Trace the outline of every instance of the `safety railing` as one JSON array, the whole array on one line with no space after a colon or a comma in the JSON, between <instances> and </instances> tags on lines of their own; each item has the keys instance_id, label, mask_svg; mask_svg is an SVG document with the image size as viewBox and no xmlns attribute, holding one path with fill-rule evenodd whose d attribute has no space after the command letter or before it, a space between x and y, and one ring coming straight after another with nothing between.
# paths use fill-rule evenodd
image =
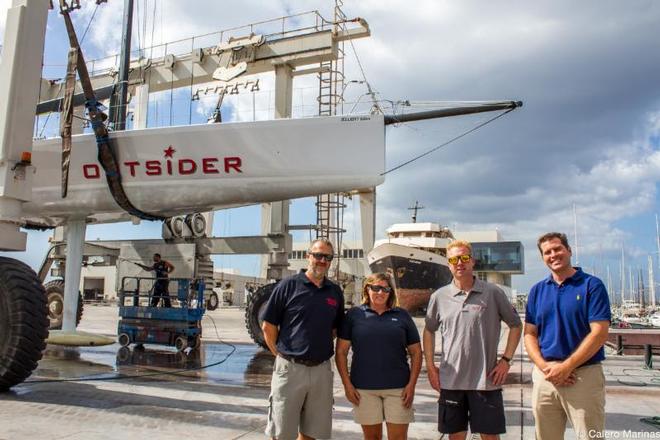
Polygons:
<instances>
[{"instance_id":1,"label":"safety railing","mask_svg":"<svg viewBox=\"0 0 660 440\"><path fill-rule=\"evenodd\" d=\"M204 284L203 280L183 278L164 278L142 277L122 277L121 284L117 297L119 307L146 307L151 306L153 300L158 297L161 302L166 302L165 298L168 298L172 304L182 308L204 308ZM176 295L170 295L170 285L176 285ZM155 288L164 289L164 295L163 291L157 292Z\"/></svg>"}]
</instances>

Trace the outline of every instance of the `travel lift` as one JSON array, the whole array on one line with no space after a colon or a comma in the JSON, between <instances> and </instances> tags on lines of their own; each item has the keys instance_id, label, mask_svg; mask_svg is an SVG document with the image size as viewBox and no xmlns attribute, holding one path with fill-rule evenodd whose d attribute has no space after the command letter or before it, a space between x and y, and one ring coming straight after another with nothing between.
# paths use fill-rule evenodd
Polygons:
<instances>
[{"instance_id":1,"label":"travel lift","mask_svg":"<svg viewBox=\"0 0 660 440\"><path fill-rule=\"evenodd\" d=\"M23 251L26 247L26 234L19 229L65 226L67 251L62 331L75 332L78 295L86 224L112 222L136 218L163 219L191 213L259 203L272 203L277 211L271 217L271 237L278 237L278 245L271 253L273 264L268 277L279 280L276 269L285 270L278 258L286 254L286 248L280 247L287 237L288 205L281 200L338 192L363 192L373 195L373 188L384 181L385 152L384 125L436 117L516 108L522 103L509 101L434 112L388 116L378 114L344 117L325 117L290 120L292 83L296 61L295 54L288 63L276 55L253 62L258 69L276 70L276 120L132 130L107 134L103 115L93 94L94 87L84 86L85 103L95 134L72 136L69 155L60 140L33 141L34 113L39 96L41 65L49 1L15 0L8 11L0 76L0 251ZM48 328L45 292L37 276L29 266L3 256L0 260L0 389L7 389L25 380L35 368L45 346ZM314 36L333 45L338 38L350 38L352 33L337 35L330 31L323 31ZM82 53L77 49L75 59L79 76L85 82ZM66 197L62 196L64 168L59 163L69 164ZM69 8L64 0L60 0L65 19ZM291 44L290 37L271 44ZM332 57L319 48L315 55ZM373 205L362 211L373 214ZM176 67L176 60L170 59L170 67Z\"/></svg>"}]
</instances>

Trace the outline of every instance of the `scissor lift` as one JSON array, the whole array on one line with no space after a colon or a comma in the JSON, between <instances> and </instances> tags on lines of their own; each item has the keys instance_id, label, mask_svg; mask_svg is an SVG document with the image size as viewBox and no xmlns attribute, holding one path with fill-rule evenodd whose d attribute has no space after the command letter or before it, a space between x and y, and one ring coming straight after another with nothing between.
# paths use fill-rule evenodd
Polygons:
<instances>
[{"instance_id":1,"label":"scissor lift","mask_svg":"<svg viewBox=\"0 0 660 440\"><path fill-rule=\"evenodd\" d=\"M173 346L179 351L189 347L196 349L200 348L202 335L201 320L205 312L204 303L204 280L177 278L172 278L168 281L176 284L176 297L172 298L172 307L154 307L150 306L153 297L156 278L132 277L123 277L118 295L119 307L118 340L121 346L127 347L131 344L157 344Z\"/></svg>"}]
</instances>

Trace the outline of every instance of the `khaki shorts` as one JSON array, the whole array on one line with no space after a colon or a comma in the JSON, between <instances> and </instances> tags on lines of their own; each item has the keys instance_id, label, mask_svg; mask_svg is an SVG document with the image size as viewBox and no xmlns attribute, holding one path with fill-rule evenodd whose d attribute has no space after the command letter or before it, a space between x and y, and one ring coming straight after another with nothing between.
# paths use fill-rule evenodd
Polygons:
<instances>
[{"instance_id":1,"label":"khaki shorts","mask_svg":"<svg viewBox=\"0 0 660 440\"><path fill-rule=\"evenodd\" d=\"M358 389L360 396L360 404L353 409L354 419L356 423L363 425L373 425L380 424L384 421L396 424L408 424L414 421L414 412L413 407L405 409L401 396L404 388L398 388L396 389L388 389L376 390Z\"/></svg>"},{"instance_id":2,"label":"khaki shorts","mask_svg":"<svg viewBox=\"0 0 660 440\"><path fill-rule=\"evenodd\" d=\"M265 434L280 440L292 440L297 438L299 432L317 439L327 439L331 437L332 429L333 383L333 374L329 360L317 366L311 367L293 363L277 355L272 376L270 402L268 421Z\"/></svg>"}]
</instances>

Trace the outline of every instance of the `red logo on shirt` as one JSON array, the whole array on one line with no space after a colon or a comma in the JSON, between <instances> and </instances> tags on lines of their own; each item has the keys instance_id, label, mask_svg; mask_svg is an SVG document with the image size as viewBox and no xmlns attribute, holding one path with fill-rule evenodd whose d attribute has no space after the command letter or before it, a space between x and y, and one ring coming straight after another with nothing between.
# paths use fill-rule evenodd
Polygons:
<instances>
[{"instance_id":1,"label":"red logo on shirt","mask_svg":"<svg viewBox=\"0 0 660 440\"><path fill-rule=\"evenodd\" d=\"M337 302L334 298L328 297L326 300L327 304L333 307L337 307Z\"/></svg>"}]
</instances>

